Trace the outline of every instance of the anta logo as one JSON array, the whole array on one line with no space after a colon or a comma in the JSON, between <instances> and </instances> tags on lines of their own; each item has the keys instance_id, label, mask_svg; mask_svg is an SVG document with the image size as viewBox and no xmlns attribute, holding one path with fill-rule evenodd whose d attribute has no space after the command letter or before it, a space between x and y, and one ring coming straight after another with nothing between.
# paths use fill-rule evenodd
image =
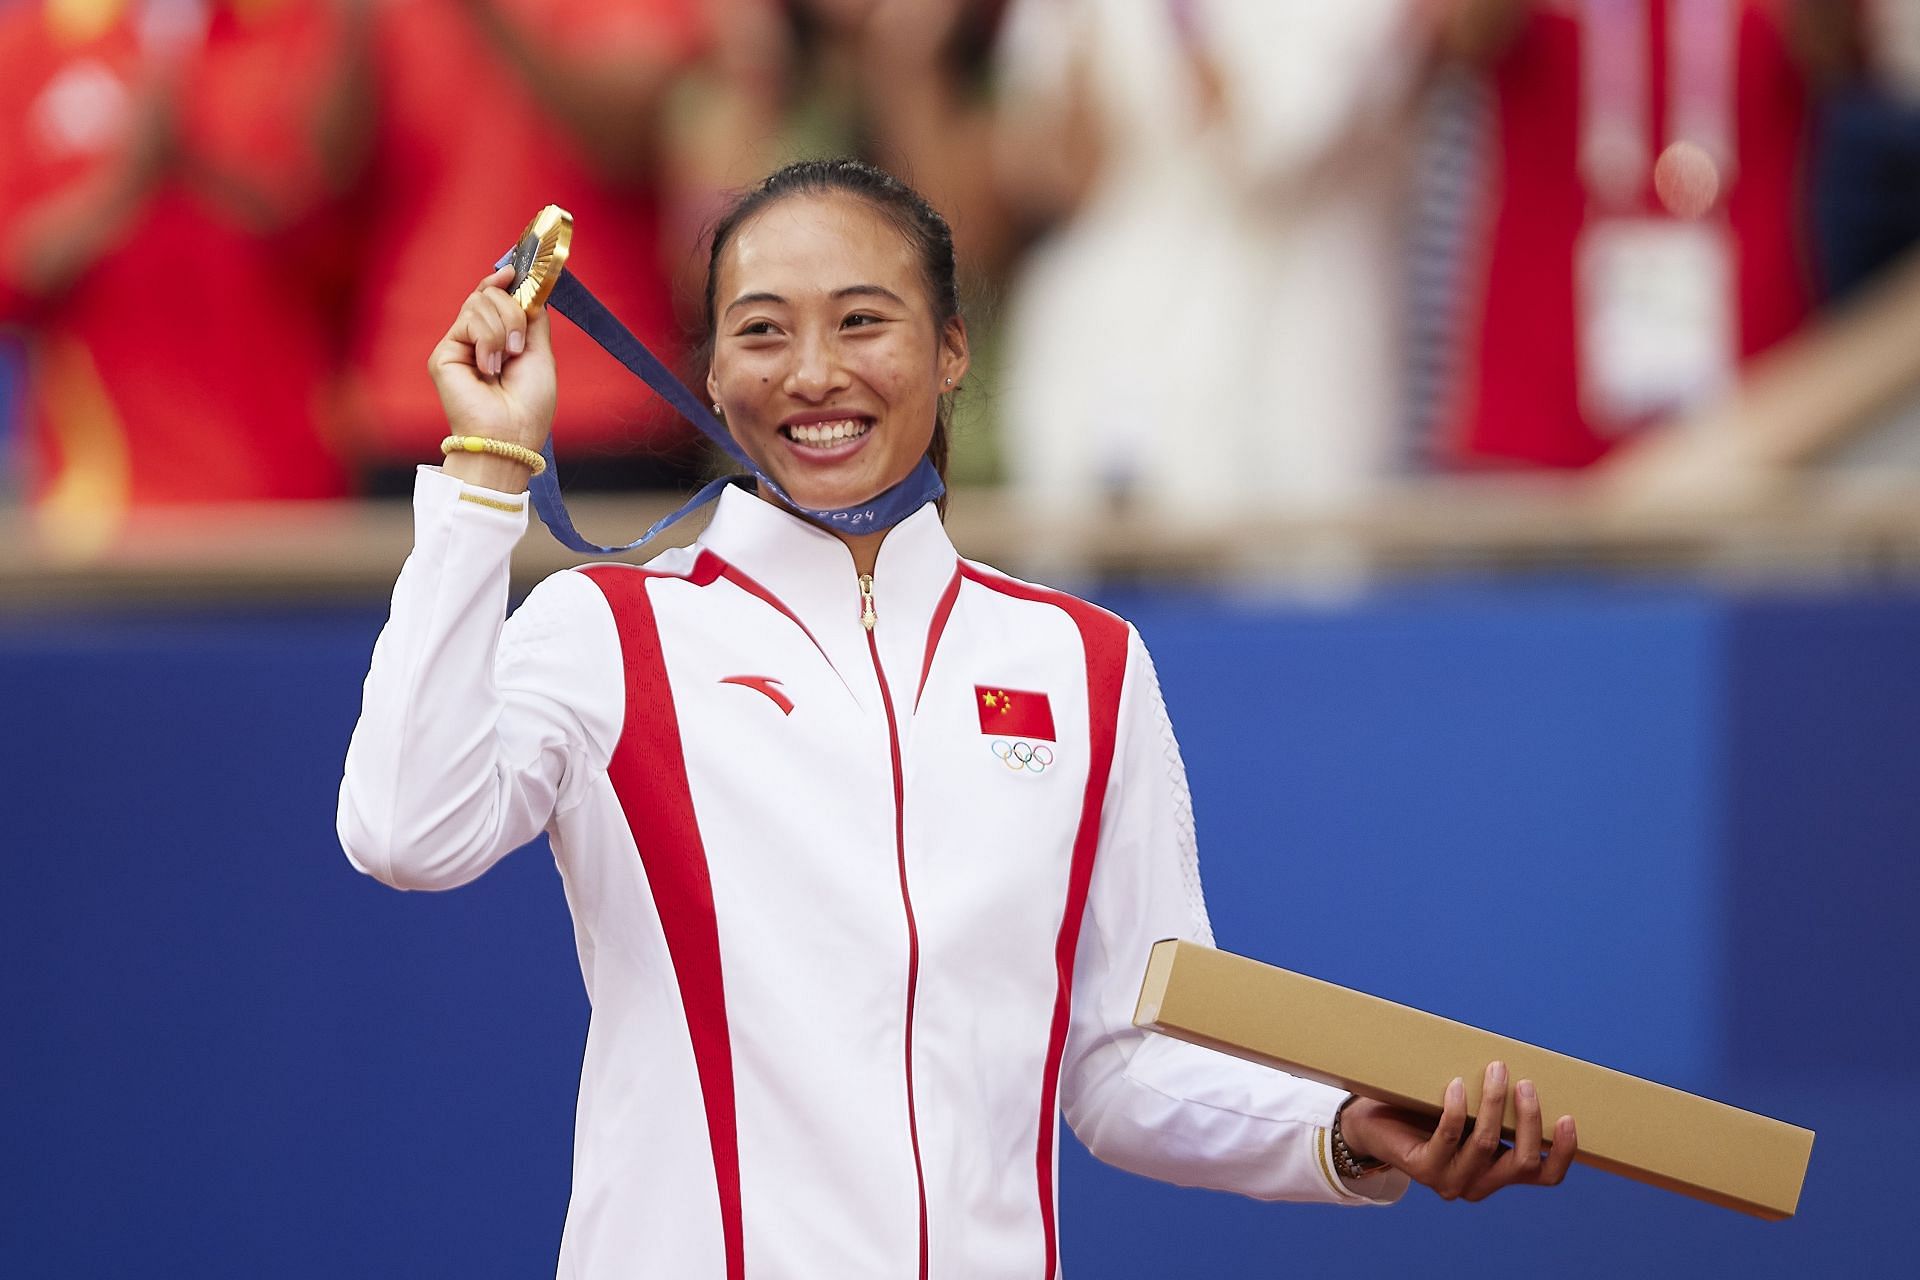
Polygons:
<instances>
[{"instance_id":1,"label":"anta logo","mask_svg":"<svg viewBox=\"0 0 1920 1280\"><path fill-rule=\"evenodd\" d=\"M738 685L755 691L764 695L778 707L783 715L790 715L794 708L794 703L780 688L780 681L770 677L755 675L733 675L721 679L720 683Z\"/></svg>"}]
</instances>

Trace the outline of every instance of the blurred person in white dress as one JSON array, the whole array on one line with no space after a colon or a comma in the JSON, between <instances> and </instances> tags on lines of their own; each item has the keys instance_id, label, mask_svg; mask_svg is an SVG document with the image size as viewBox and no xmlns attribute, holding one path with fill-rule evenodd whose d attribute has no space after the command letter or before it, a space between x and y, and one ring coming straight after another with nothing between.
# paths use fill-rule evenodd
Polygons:
<instances>
[{"instance_id":1,"label":"blurred person in white dress","mask_svg":"<svg viewBox=\"0 0 1920 1280\"><path fill-rule=\"evenodd\" d=\"M1054 511L1075 512L1118 501L1157 515L1204 521L1250 510L1326 511L1366 494L1393 465L1401 400L1396 308L1403 277L1399 212L1408 130L1425 47L1414 0L1174 0L1121 4L1090 0L1013 0L1001 42L999 185L1042 205L1051 199L1059 224L1035 245L1007 300L1007 364L1001 395L1007 475L1016 494ZM1056 165L1035 165L1052 138Z\"/></svg>"}]
</instances>

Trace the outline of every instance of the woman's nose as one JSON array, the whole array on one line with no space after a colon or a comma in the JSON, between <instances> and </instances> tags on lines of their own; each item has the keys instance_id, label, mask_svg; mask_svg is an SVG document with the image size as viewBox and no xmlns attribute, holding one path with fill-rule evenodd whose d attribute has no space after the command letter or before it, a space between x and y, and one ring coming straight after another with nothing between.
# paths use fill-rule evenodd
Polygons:
<instances>
[{"instance_id":1,"label":"woman's nose","mask_svg":"<svg viewBox=\"0 0 1920 1280\"><path fill-rule=\"evenodd\" d=\"M839 358L837 347L830 338L820 335L803 335L792 347L793 359L787 374L785 390L794 397L811 401L822 401L844 388L847 382L846 372Z\"/></svg>"}]
</instances>

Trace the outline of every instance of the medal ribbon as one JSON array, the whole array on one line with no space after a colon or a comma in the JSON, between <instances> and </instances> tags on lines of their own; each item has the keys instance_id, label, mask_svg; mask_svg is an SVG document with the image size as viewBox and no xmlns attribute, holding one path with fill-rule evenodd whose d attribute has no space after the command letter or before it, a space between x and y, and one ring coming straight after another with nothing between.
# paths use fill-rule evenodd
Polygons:
<instances>
[{"instance_id":1,"label":"medal ribbon","mask_svg":"<svg viewBox=\"0 0 1920 1280\"><path fill-rule=\"evenodd\" d=\"M1649 24L1655 12L1654 0L1581 0L1581 62L1582 108L1579 164L1583 180L1602 211L1615 213L1632 208L1650 172L1655 150L1651 114ZM1723 187L1731 183L1734 160L1735 63L1739 9L1729 0L1666 0L1667 117L1659 142L1692 141L1708 152L1718 169Z\"/></svg>"},{"instance_id":2,"label":"medal ribbon","mask_svg":"<svg viewBox=\"0 0 1920 1280\"><path fill-rule=\"evenodd\" d=\"M813 509L797 505L750 457L706 406L570 272L562 270L545 305L577 326L736 462L759 484L804 517L832 531L854 533L876 532L892 527L944 492L944 485L930 459L924 457L903 481L863 504L841 509ZM608 546L590 542L576 531L559 490L551 432L541 451L549 466L529 483L535 510L557 540L574 551L596 555L619 554L640 546L717 496L737 475L711 481L683 505L628 544ZM513 258L510 252L495 267L508 265Z\"/></svg>"}]
</instances>

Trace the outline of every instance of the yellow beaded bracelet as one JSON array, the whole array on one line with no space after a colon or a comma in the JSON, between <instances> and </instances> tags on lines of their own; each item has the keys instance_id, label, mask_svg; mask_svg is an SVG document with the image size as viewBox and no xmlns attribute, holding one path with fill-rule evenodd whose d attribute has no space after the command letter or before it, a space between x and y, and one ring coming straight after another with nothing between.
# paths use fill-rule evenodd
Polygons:
<instances>
[{"instance_id":1,"label":"yellow beaded bracelet","mask_svg":"<svg viewBox=\"0 0 1920 1280\"><path fill-rule=\"evenodd\" d=\"M457 452L486 453L508 459L527 467L534 476L542 475L547 466L545 458L538 452L518 444L484 437L450 435L441 442L441 451L444 456Z\"/></svg>"}]
</instances>

